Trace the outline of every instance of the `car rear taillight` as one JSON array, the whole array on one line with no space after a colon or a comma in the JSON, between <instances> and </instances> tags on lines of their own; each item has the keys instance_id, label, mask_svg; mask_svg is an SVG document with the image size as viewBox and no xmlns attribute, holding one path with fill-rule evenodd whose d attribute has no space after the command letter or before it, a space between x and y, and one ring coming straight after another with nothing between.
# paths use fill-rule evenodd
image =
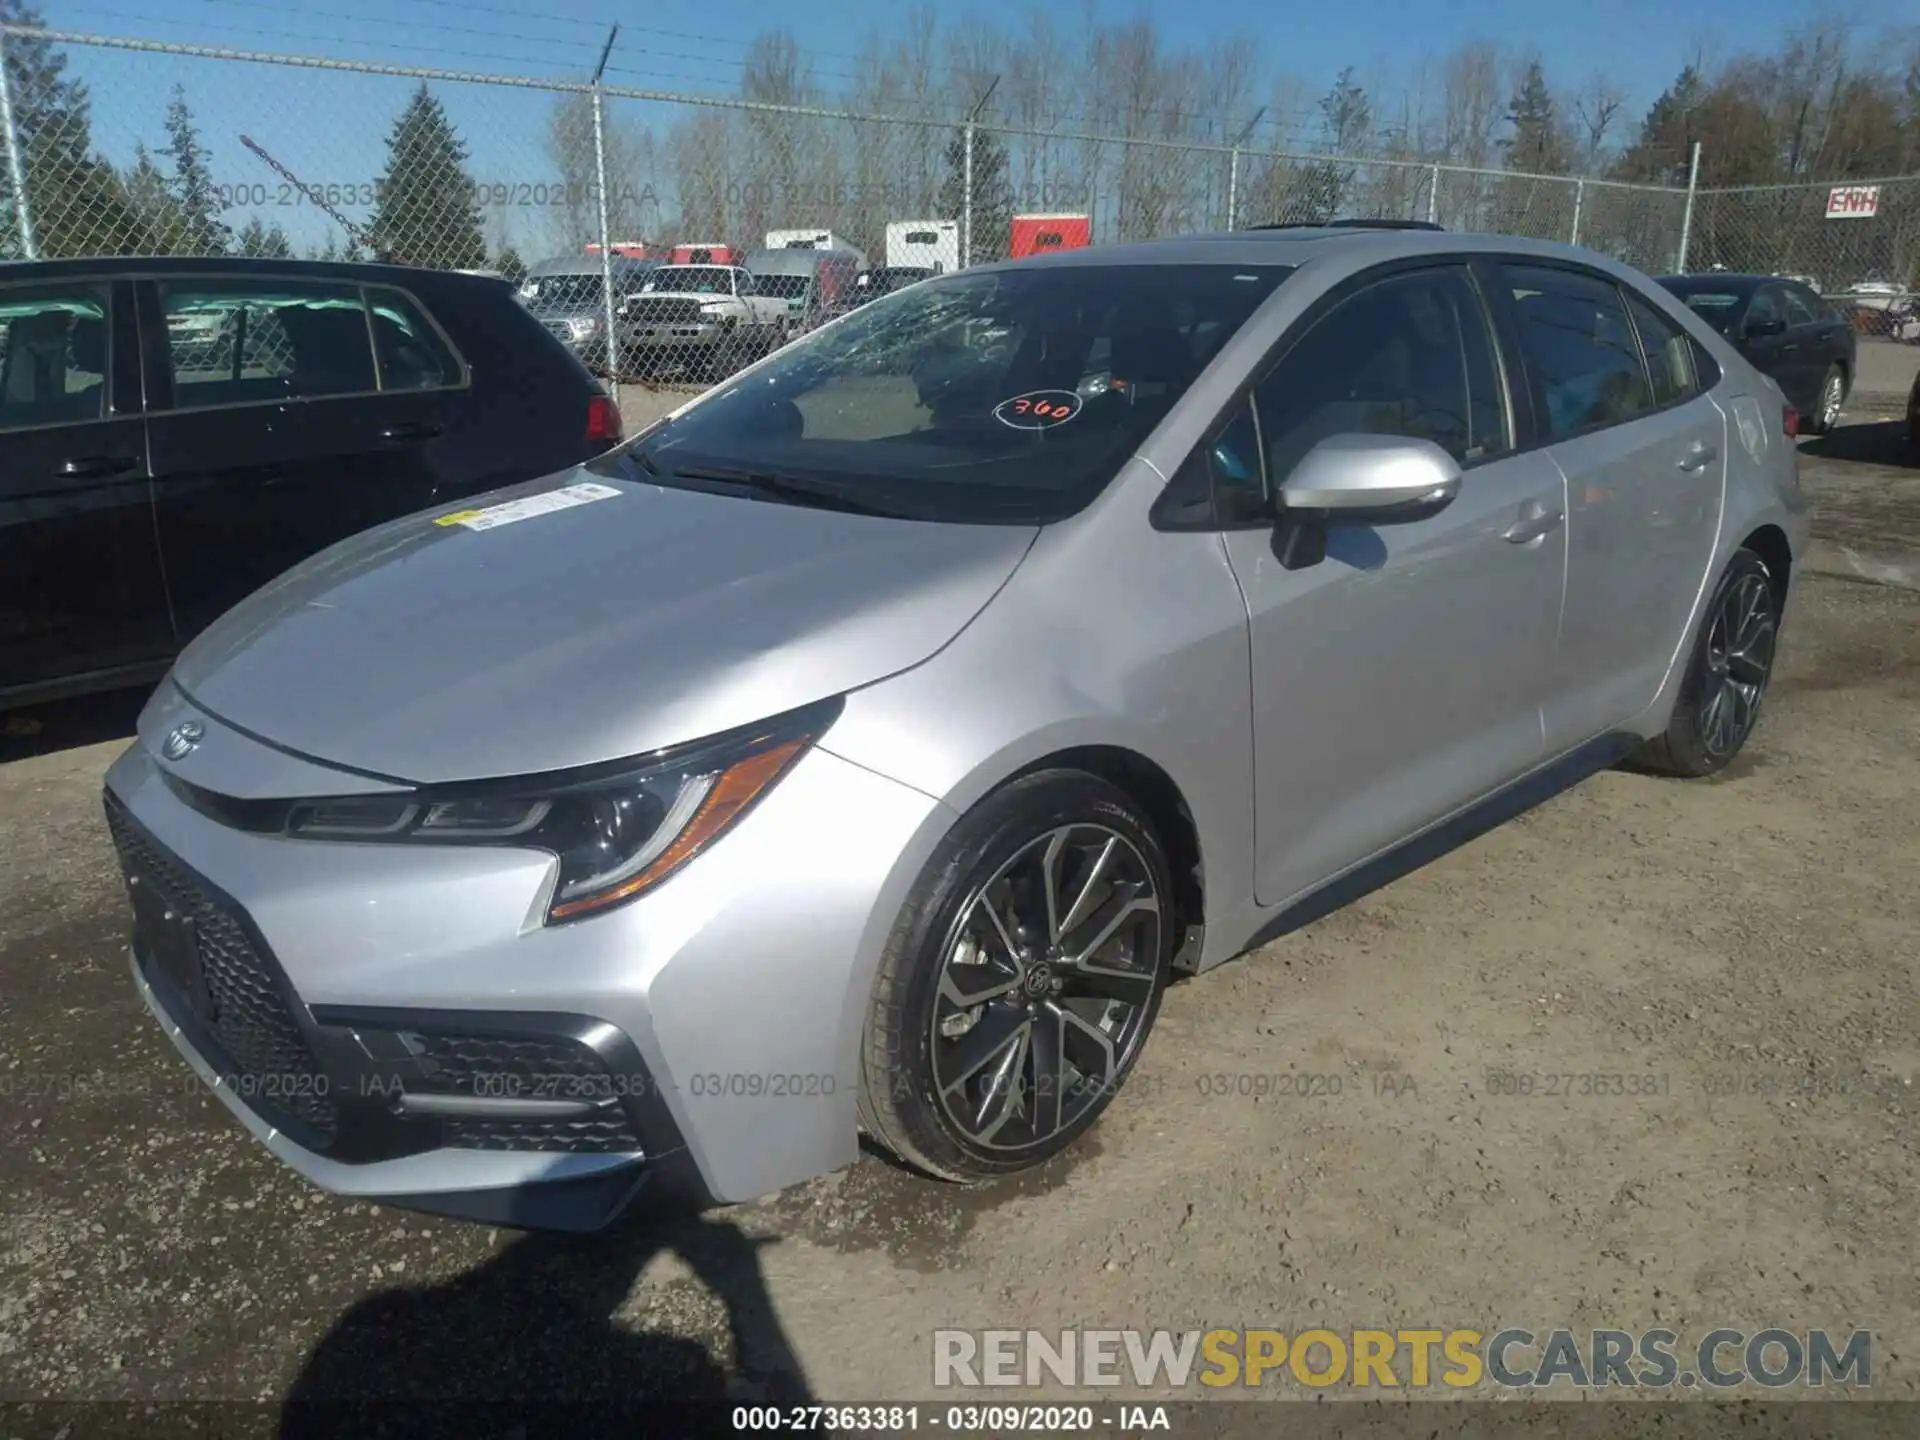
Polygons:
<instances>
[{"instance_id":1,"label":"car rear taillight","mask_svg":"<svg viewBox=\"0 0 1920 1440\"><path fill-rule=\"evenodd\" d=\"M1791 406L1784 406L1783 411L1783 427L1784 435L1790 439L1797 437L1798 426L1800 417L1797 411Z\"/></svg>"},{"instance_id":2,"label":"car rear taillight","mask_svg":"<svg viewBox=\"0 0 1920 1440\"><path fill-rule=\"evenodd\" d=\"M604 395L595 395L589 399L585 439L590 443L611 446L622 439L623 423L619 409L612 399Z\"/></svg>"}]
</instances>

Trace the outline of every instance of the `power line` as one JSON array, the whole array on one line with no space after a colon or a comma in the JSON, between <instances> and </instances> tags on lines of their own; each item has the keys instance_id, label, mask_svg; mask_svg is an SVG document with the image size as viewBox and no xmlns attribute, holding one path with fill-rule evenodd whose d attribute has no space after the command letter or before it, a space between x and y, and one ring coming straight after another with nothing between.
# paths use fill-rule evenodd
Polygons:
<instances>
[{"instance_id":1,"label":"power line","mask_svg":"<svg viewBox=\"0 0 1920 1440\"><path fill-rule=\"evenodd\" d=\"M71 10L149 25L170 25L262 36L280 40L303 40L336 46L376 45L383 49L466 59L492 60L524 67L528 59L527 55L508 55L492 52L451 49L443 46L409 45L383 41L371 42L337 36L175 19L82 4L66 7Z\"/></svg>"}]
</instances>

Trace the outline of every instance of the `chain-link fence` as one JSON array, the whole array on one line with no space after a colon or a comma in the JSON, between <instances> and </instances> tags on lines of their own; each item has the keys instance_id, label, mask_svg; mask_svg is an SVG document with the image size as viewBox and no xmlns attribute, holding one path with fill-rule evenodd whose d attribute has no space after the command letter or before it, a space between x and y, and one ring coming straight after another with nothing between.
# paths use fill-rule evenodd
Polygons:
<instances>
[{"instance_id":1,"label":"chain-link fence","mask_svg":"<svg viewBox=\"0 0 1920 1440\"><path fill-rule=\"evenodd\" d=\"M157 254L371 258L498 273L594 368L661 380L713 380L849 306L922 274L1049 248L1269 224L1391 217L1579 243L1656 273L1711 266L1812 275L1828 293L1867 282L1910 287L1920 258L1920 178L1881 182L1875 214L1830 219L1827 186L1710 192L1466 168L1429 157L1347 157L1006 125L990 117L874 115L579 83L230 51L0 26L0 118L9 204L0 205L0 258ZM1875 292L1858 297L1897 340L1905 313Z\"/></svg>"}]
</instances>

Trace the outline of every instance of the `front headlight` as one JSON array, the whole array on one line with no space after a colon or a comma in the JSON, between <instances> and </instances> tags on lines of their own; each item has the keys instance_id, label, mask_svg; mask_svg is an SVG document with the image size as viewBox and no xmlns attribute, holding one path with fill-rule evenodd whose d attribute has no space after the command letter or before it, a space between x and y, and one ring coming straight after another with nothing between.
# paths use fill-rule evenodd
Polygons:
<instances>
[{"instance_id":1,"label":"front headlight","mask_svg":"<svg viewBox=\"0 0 1920 1440\"><path fill-rule=\"evenodd\" d=\"M399 795L313 799L294 802L285 813L284 834L300 839L392 843L507 845L549 851L559 859L559 873L547 913L548 924L579 918L628 902L661 883L719 838L788 772L839 715L837 699L731 734L635 760L557 775L427 788Z\"/></svg>"},{"instance_id":2,"label":"front headlight","mask_svg":"<svg viewBox=\"0 0 1920 1440\"><path fill-rule=\"evenodd\" d=\"M572 319L568 322L571 333L577 338L585 338L596 332L599 322L598 317L583 317Z\"/></svg>"}]
</instances>

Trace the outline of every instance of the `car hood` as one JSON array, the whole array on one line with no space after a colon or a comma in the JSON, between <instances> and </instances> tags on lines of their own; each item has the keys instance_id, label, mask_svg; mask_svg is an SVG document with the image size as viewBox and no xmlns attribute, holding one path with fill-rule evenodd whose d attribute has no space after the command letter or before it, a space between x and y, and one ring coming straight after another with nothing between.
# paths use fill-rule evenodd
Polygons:
<instances>
[{"instance_id":1,"label":"car hood","mask_svg":"<svg viewBox=\"0 0 1920 1440\"><path fill-rule=\"evenodd\" d=\"M473 500L466 512L429 512L390 523L335 545L256 592L191 643L175 664L174 683L211 716L303 756L393 779L422 783L543 772L632 756L758 721L908 669L942 648L980 612L1023 559L1038 531L1029 527L943 524L875 517L593 477L575 470ZM479 531L447 520L456 515L579 484L608 490L608 496Z\"/></svg>"}]
</instances>

